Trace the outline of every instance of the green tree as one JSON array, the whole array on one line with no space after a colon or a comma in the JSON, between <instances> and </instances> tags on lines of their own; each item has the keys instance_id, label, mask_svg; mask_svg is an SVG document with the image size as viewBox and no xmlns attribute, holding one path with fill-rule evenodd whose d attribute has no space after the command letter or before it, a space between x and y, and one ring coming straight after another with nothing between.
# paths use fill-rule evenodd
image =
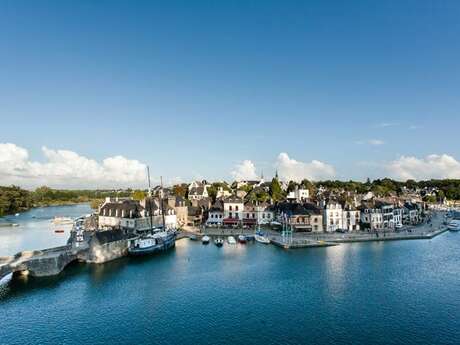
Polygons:
<instances>
[{"instance_id":1,"label":"green tree","mask_svg":"<svg viewBox=\"0 0 460 345\"><path fill-rule=\"evenodd\" d=\"M132 196L134 200L138 200L138 201L142 200L146 197L146 193L144 191L140 190L135 190L132 195Z\"/></svg>"},{"instance_id":2,"label":"green tree","mask_svg":"<svg viewBox=\"0 0 460 345\"><path fill-rule=\"evenodd\" d=\"M270 186L270 195L275 202L283 199L284 195L280 184L278 178L277 179L276 177L272 179Z\"/></svg>"}]
</instances>

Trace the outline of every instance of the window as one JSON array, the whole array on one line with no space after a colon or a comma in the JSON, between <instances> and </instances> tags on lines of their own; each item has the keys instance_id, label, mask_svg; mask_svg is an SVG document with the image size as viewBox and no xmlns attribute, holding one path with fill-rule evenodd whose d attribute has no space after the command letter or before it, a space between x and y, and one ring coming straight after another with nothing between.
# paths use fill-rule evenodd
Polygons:
<instances>
[{"instance_id":1,"label":"window","mask_svg":"<svg viewBox=\"0 0 460 345\"><path fill-rule=\"evenodd\" d=\"M232 218L232 212L229 213L229 218Z\"/></svg>"},{"instance_id":2,"label":"window","mask_svg":"<svg viewBox=\"0 0 460 345\"><path fill-rule=\"evenodd\" d=\"M250 214L248 212L246 215L246 218L250 218Z\"/></svg>"},{"instance_id":3,"label":"window","mask_svg":"<svg viewBox=\"0 0 460 345\"><path fill-rule=\"evenodd\" d=\"M229 209L231 212L232 210L232 206L230 204Z\"/></svg>"},{"instance_id":4,"label":"window","mask_svg":"<svg viewBox=\"0 0 460 345\"><path fill-rule=\"evenodd\" d=\"M235 210L238 211L238 206L235 206Z\"/></svg>"}]
</instances>

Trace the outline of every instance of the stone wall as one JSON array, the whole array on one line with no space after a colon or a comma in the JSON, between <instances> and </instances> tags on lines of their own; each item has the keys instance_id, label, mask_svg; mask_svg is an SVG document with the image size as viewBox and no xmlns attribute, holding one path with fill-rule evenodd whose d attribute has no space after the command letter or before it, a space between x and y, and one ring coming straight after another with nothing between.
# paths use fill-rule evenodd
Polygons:
<instances>
[{"instance_id":1,"label":"stone wall","mask_svg":"<svg viewBox=\"0 0 460 345\"><path fill-rule=\"evenodd\" d=\"M123 240L115 241L104 244L97 244L91 245L86 257L86 261L90 263L102 263L110 261L127 255L128 244L128 240L124 239Z\"/></svg>"}]
</instances>

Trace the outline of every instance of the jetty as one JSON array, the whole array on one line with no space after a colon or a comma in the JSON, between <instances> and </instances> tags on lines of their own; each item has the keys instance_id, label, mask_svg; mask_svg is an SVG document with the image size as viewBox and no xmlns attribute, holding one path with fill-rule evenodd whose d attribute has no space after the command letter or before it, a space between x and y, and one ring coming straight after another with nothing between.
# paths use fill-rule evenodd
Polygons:
<instances>
[{"instance_id":1,"label":"jetty","mask_svg":"<svg viewBox=\"0 0 460 345\"><path fill-rule=\"evenodd\" d=\"M288 241L284 240L280 237L271 237L270 242L276 246L286 249L297 249L306 248L327 247L340 245L338 243L312 240L308 239L293 239Z\"/></svg>"}]
</instances>

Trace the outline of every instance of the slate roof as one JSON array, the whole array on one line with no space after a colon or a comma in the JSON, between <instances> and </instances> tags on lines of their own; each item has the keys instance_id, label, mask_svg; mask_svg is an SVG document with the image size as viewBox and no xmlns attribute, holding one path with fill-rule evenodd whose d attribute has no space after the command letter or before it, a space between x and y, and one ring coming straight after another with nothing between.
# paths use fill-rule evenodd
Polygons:
<instances>
[{"instance_id":1,"label":"slate roof","mask_svg":"<svg viewBox=\"0 0 460 345\"><path fill-rule=\"evenodd\" d=\"M101 245L117 241L123 240L124 236L121 230L107 230L105 231L95 231L94 234L94 238L97 242L97 243Z\"/></svg>"},{"instance_id":2,"label":"slate roof","mask_svg":"<svg viewBox=\"0 0 460 345\"><path fill-rule=\"evenodd\" d=\"M116 210L121 211L125 211L125 217L128 218L131 210L133 213L133 218L140 217L141 213L144 209L138 201L132 200L124 200L120 202L107 202L100 208L99 215L103 216L106 209L109 211L109 215L116 214Z\"/></svg>"}]
</instances>

